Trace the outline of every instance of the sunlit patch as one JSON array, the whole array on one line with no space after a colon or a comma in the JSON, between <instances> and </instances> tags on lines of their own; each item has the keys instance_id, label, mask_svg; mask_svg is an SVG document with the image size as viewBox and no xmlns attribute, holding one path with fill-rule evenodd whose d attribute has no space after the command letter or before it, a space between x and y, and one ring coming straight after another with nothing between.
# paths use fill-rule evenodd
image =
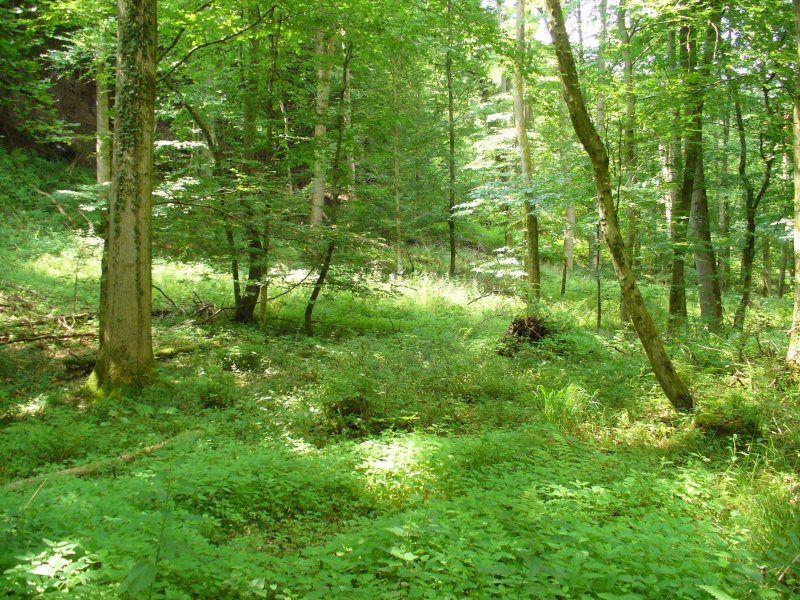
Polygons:
<instances>
[{"instance_id":1,"label":"sunlit patch","mask_svg":"<svg viewBox=\"0 0 800 600\"><path fill-rule=\"evenodd\" d=\"M363 461L357 467L364 477L366 488L376 493L380 499L391 504L406 502L412 496L424 497L429 495L431 486L436 480L435 466L430 459L442 445L438 440L412 435L405 436L366 441L358 446L364 457Z\"/></svg>"},{"instance_id":2,"label":"sunlit patch","mask_svg":"<svg viewBox=\"0 0 800 600\"><path fill-rule=\"evenodd\" d=\"M39 394L25 403L18 405L16 411L19 416L33 416L45 410L49 401L48 395L44 394Z\"/></svg>"},{"instance_id":3,"label":"sunlit patch","mask_svg":"<svg viewBox=\"0 0 800 600\"><path fill-rule=\"evenodd\" d=\"M46 549L39 553L30 553L17 557L20 561L17 565L5 571L4 576L12 594L20 594L25 596L50 594L69 591L72 587L85 584L99 573L95 567L101 563L99 555L87 552L76 542L65 540L56 542L45 539Z\"/></svg>"}]
</instances>

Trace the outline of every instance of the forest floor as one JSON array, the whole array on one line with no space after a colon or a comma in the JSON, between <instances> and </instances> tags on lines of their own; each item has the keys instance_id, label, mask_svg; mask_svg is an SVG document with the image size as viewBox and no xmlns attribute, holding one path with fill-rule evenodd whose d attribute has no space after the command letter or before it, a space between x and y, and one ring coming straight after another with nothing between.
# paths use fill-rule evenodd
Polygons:
<instances>
[{"instance_id":1,"label":"forest floor","mask_svg":"<svg viewBox=\"0 0 800 600\"><path fill-rule=\"evenodd\" d=\"M791 301L758 298L745 333L716 335L688 326L667 337L668 348L698 397L700 417L677 415L661 396L635 336L610 319L603 330L594 329L593 280L575 274L565 298L557 296L558 273L546 271L544 304L529 308L512 297L485 294L478 281L427 276L369 281L370 296L328 291L318 303L316 336L301 334L304 291L291 292L272 302L264 326L236 326L220 311L228 293L225 278L206 266L158 261L155 270L157 382L139 392L94 399L83 386L95 351L98 242L86 237L40 232L31 219L0 224L8 242L0 251L0 596L8 597L265 598L782 598L800 594L800 426L798 385L780 367ZM544 340L500 353L503 333L515 317L530 311L544 318L551 332ZM643 290L653 307L666 304L662 288L653 284ZM615 283L604 286L607 315L614 315ZM71 467L89 467L83 476L57 474Z\"/></svg>"}]
</instances>

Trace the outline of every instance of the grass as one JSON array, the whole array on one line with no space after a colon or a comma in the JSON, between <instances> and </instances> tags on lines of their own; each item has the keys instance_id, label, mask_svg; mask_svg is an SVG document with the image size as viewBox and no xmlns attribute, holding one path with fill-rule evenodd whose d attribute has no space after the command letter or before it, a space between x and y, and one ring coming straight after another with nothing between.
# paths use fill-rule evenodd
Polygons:
<instances>
[{"instance_id":1,"label":"grass","mask_svg":"<svg viewBox=\"0 0 800 600\"><path fill-rule=\"evenodd\" d=\"M229 294L226 279L213 265L157 260L154 280L177 307L156 291L155 346L170 350L158 361L159 381L147 389L97 400L84 391L85 366L93 354L93 340L72 338L0 345L0 484L107 459L173 438L164 448L85 477L51 476L43 482L0 491L0 594L13 597L264 598L782 598L800 593L798 387L780 367L790 301L757 300L744 335L726 332L717 337L691 325L671 333L666 342L701 403L698 418L674 415L660 393L634 335L617 324L618 293L611 281L604 284L605 328L594 330L594 280L576 273L563 300L559 296L560 272L546 268L543 305L527 306L517 298L485 290L505 286L466 276L452 280L431 275L367 281L371 295L331 290L318 303L316 337L300 334L306 291L298 289L273 302L263 327L244 327L194 314L196 298L223 307ZM64 234L56 215L23 224L40 232L38 237L18 231L2 251L0 333L5 339L41 333L92 332L95 321L57 321L56 316L95 310L97 286L96 244L89 238ZM555 333L509 358L497 353L500 338L513 317L529 310L543 316ZM648 284L645 294L654 307L665 305L662 288Z\"/></svg>"}]
</instances>

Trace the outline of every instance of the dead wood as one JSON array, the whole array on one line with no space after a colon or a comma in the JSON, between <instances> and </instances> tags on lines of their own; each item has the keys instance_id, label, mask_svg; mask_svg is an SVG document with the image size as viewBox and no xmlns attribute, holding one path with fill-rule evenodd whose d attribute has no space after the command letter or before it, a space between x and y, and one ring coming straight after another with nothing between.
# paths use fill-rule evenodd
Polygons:
<instances>
[{"instance_id":1,"label":"dead wood","mask_svg":"<svg viewBox=\"0 0 800 600\"><path fill-rule=\"evenodd\" d=\"M12 490L33 484L42 484L54 477L65 476L81 477L92 474L104 468L132 462L141 456L148 455L180 439L197 435L200 431L195 430L184 432L161 442L122 455L111 459L107 459L88 465L66 469L25 479L12 482L3 486L3 490Z\"/></svg>"}]
</instances>

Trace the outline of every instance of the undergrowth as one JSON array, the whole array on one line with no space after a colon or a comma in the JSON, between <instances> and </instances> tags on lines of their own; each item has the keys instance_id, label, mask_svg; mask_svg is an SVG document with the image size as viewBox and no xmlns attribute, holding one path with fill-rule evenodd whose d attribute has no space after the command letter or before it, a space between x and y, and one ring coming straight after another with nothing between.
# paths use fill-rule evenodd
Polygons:
<instances>
[{"instance_id":1,"label":"undergrowth","mask_svg":"<svg viewBox=\"0 0 800 600\"><path fill-rule=\"evenodd\" d=\"M252 598L781 598L799 594L800 425L797 382L780 368L789 302L757 299L744 333L714 335L688 324L665 338L679 370L690 382L700 403L697 416L675 416L661 395L634 334L609 318L596 331L593 309L594 280L575 272L562 300L558 270L545 268L544 303L527 305L516 297L490 292L482 279L425 276L368 280L373 296L331 290L318 301L316 337L300 333L306 292L299 288L273 302L261 327L242 327L197 311L197 303L225 307L229 285L213 266L158 259L155 330L159 380L151 387L97 400L82 387L93 356L98 253L80 254L93 240L88 230L50 235L65 223L46 196L27 190L36 201L27 215L0 225L0 233L16 228L2 252L5 270L0 296L0 403L0 485L43 476L0 492L0 595L13 597ZM503 333L519 315L536 315L547 325L547 336L517 346L511 356L498 353ZM610 281L603 288L606 315L615 315L618 292ZM82 466L96 469L83 478L53 474L62 469ZM660 286L644 285L648 302L664 305ZM59 196L66 210L76 210L83 201ZM29 185L52 194L44 174ZM15 341L47 333L60 339Z\"/></svg>"}]
</instances>

